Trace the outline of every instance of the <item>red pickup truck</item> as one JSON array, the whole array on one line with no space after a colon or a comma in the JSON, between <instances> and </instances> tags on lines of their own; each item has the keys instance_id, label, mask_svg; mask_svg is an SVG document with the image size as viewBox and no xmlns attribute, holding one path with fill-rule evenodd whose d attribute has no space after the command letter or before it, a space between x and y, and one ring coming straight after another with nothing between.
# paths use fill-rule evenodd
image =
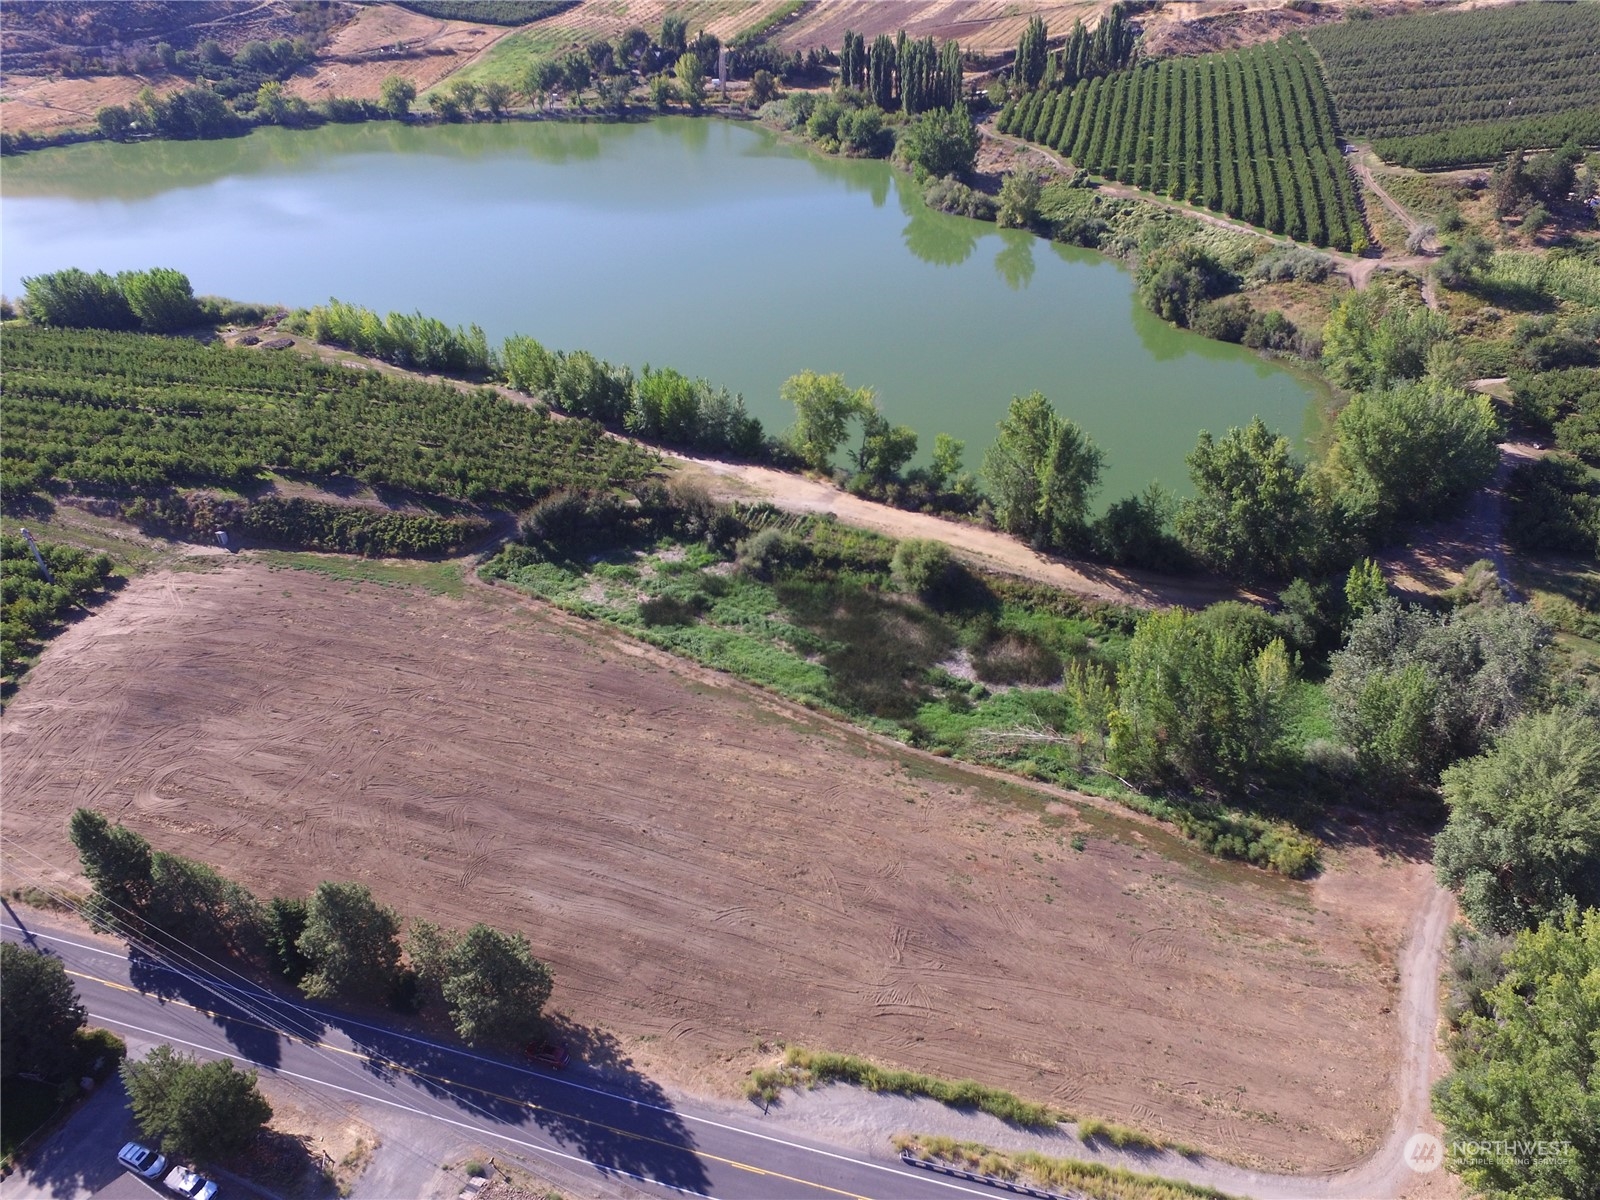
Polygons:
<instances>
[{"instance_id":1,"label":"red pickup truck","mask_svg":"<svg viewBox=\"0 0 1600 1200\"><path fill-rule=\"evenodd\" d=\"M570 1056L565 1046L558 1042L543 1040L536 1040L528 1043L524 1049L525 1057L532 1063L558 1070L567 1068L570 1061Z\"/></svg>"}]
</instances>

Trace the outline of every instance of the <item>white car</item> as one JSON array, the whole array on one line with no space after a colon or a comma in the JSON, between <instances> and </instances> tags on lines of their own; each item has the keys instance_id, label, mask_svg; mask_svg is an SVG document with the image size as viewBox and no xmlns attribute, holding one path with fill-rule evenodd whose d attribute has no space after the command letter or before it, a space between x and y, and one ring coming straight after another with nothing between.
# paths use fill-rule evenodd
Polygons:
<instances>
[{"instance_id":1,"label":"white car","mask_svg":"<svg viewBox=\"0 0 1600 1200\"><path fill-rule=\"evenodd\" d=\"M175 1166L165 1179L165 1184L168 1189L191 1200L212 1200L217 1191L217 1184L207 1179L191 1169L183 1166Z\"/></svg>"},{"instance_id":2,"label":"white car","mask_svg":"<svg viewBox=\"0 0 1600 1200\"><path fill-rule=\"evenodd\" d=\"M122 1147L117 1155L119 1163L126 1169L146 1179L156 1179L167 1166L166 1158L153 1150L134 1142L129 1142Z\"/></svg>"}]
</instances>

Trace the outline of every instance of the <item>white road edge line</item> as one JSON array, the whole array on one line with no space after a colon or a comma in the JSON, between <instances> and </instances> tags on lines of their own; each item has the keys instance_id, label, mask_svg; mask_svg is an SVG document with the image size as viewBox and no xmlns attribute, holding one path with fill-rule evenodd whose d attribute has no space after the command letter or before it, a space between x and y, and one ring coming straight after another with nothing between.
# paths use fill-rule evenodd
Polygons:
<instances>
[{"instance_id":1,"label":"white road edge line","mask_svg":"<svg viewBox=\"0 0 1600 1200\"><path fill-rule=\"evenodd\" d=\"M315 1087L328 1088L365 1099L375 1101L430 1120L434 1120L460 1128L477 1135L486 1135L543 1154L592 1167L604 1175L620 1175L651 1186L660 1187L686 1195L716 1199L708 1194L666 1183L517 1138L423 1110L396 1100L321 1080L285 1069L268 1067L270 1073L300 1080ZM218 1054L250 1066L258 1066L252 1060L232 1052L178 1038L110 1017L90 1012L89 1016L95 1020L209 1053Z\"/></svg>"},{"instance_id":2,"label":"white road edge line","mask_svg":"<svg viewBox=\"0 0 1600 1200\"><path fill-rule=\"evenodd\" d=\"M914 1174L882 1163L876 1163L868 1158L855 1158L847 1154L838 1154L837 1150L825 1150L818 1146L806 1146L805 1142L793 1142L785 1138L778 1138L769 1133L761 1133L734 1125L728 1125L708 1117L701 1117L661 1104L654 1104L600 1088L593 1088L585 1083L578 1083L534 1070L529 1070L505 1059L493 1058L441 1042L434 1042L425 1037L416 1037L352 1018L345 1018L341 1015L337 1019L345 1024L350 1024L398 1038L404 1042L413 1042L420 1046L429 1046L430 1050L441 1050L480 1062L488 1062L491 1066L504 1067L524 1075L530 1075L550 1083L559 1083L565 1088L572 1088L626 1104L635 1104L639 1107L669 1114L674 1117L728 1133L735 1133L746 1138L753 1138L792 1150L802 1150L807 1154L814 1154L859 1166L865 1166L902 1179L916 1179L970 1195L989 1195L989 1192L982 1192L942 1179L935 1179L923 1173ZM24 930L8 922L0 922L0 930L14 930L36 938L41 938L80 950L90 950L91 954L97 954L127 962L128 955L118 954L101 946L90 946L48 933L37 933L31 930ZM326 1016L316 1010L261 990L252 993L254 998L260 998L316 1016L321 1020ZM194 977L159 959L168 971L194 981ZM235 985L220 981L206 981L206 985L234 991Z\"/></svg>"}]
</instances>

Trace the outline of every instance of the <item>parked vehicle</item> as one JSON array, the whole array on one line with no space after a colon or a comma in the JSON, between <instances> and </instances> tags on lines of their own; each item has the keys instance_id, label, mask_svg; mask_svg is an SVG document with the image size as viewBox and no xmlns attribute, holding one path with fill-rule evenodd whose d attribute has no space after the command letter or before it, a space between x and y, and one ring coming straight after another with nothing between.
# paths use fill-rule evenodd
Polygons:
<instances>
[{"instance_id":1,"label":"parked vehicle","mask_svg":"<svg viewBox=\"0 0 1600 1200\"><path fill-rule=\"evenodd\" d=\"M143 1178L150 1179L158 1178L166 1168L167 1160L156 1151L134 1142L128 1142L120 1149L117 1155L120 1165Z\"/></svg>"},{"instance_id":2,"label":"parked vehicle","mask_svg":"<svg viewBox=\"0 0 1600 1200\"><path fill-rule=\"evenodd\" d=\"M174 1167L165 1180L165 1184L168 1189L191 1200L212 1200L217 1191L217 1184L202 1176L190 1168L179 1165Z\"/></svg>"},{"instance_id":3,"label":"parked vehicle","mask_svg":"<svg viewBox=\"0 0 1600 1200\"><path fill-rule=\"evenodd\" d=\"M564 1069L569 1065L570 1056L565 1046L558 1042L535 1040L525 1046L525 1055L530 1062L557 1070Z\"/></svg>"}]
</instances>

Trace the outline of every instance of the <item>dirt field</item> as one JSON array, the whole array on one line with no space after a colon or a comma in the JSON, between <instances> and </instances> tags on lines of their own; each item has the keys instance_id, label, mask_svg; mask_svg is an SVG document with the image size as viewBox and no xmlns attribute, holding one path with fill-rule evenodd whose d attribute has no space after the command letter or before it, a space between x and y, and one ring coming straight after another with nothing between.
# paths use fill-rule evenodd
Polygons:
<instances>
[{"instance_id":1,"label":"dirt field","mask_svg":"<svg viewBox=\"0 0 1600 1200\"><path fill-rule=\"evenodd\" d=\"M1392 1107L1394 956L1428 868L1345 849L1318 883L1301 885L1200 857L1156 827L1001 784L930 758L885 749L846 729L495 589L474 585L458 600L214 556L211 570L151 573L53 643L4 716L5 833L73 872L64 821L75 805L98 806L166 847L208 861L264 894L303 894L324 877L359 879L406 912L464 925L480 919L525 931L558 971L554 1005L578 1024L612 1030L640 1066L701 1090L729 1089L763 1038L850 1050L916 1069L981 1079L1262 1165L1332 1167L1372 1150Z\"/></svg>"},{"instance_id":2,"label":"dirt field","mask_svg":"<svg viewBox=\"0 0 1600 1200\"><path fill-rule=\"evenodd\" d=\"M356 19L338 31L310 70L295 75L287 85L290 92L314 103L334 96L371 100L378 100L383 79L393 74L406 78L421 92L467 65L484 51L512 31L505 27L431 18L391 5L364 6Z\"/></svg>"},{"instance_id":3,"label":"dirt field","mask_svg":"<svg viewBox=\"0 0 1600 1200\"><path fill-rule=\"evenodd\" d=\"M188 81L175 78L148 79L140 76L65 78L13 75L7 76L0 90L0 127L11 134L26 131L37 135L94 126L96 111L101 107L116 104L129 104L147 85L160 95L181 88Z\"/></svg>"},{"instance_id":4,"label":"dirt field","mask_svg":"<svg viewBox=\"0 0 1600 1200\"><path fill-rule=\"evenodd\" d=\"M1091 25L1110 4L1096 0L893 0L823 0L785 28L777 40L784 50L804 50L821 45L837 51L847 28L862 33L869 43L879 33L893 36L903 27L911 37L933 36L937 41L958 40L963 49L986 54L1014 50L1024 28L1035 13L1044 18L1054 36L1065 36L1079 17Z\"/></svg>"}]
</instances>

